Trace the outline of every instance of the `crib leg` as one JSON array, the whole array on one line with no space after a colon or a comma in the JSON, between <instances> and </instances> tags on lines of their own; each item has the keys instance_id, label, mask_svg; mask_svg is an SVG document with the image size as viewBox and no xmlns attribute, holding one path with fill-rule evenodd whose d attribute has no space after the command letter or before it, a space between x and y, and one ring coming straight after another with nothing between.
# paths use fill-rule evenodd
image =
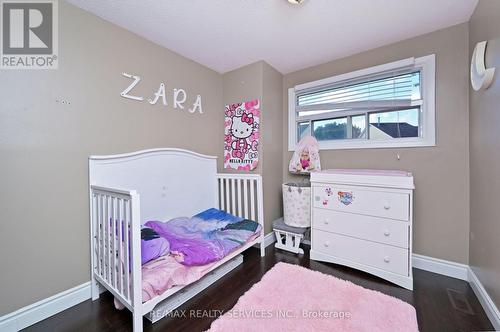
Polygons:
<instances>
[{"instance_id":1,"label":"crib leg","mask_svg":"<svg viewBox=\"0 0 500 332\"><path fill-rule=\"evenodd\" d=\"M98 299L100 294L100 289L99 284L94 278L94 276L92 276L91 285L91 291L92 301L94 301Z\"/></svg>"},{"instance_id":2,"label":"crib leg","mask_svg":"<svg viewBox=\"0 0 500 332\"><path fill-rule=\"evenodd\" d=\"M143 318L142 314L138 313L133 313L133 332L143 332Z\"/></svg>"}]
</instances>

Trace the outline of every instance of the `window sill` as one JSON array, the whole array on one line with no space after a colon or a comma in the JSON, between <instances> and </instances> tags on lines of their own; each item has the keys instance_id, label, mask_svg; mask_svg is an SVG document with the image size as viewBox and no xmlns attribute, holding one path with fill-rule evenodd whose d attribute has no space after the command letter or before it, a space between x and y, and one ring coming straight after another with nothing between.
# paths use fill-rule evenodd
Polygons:
<instances>
[{"instance_id":1,"label":"window sill","mask_svg":"<svg viewBox=\"0 0 500 332\"><path fill-rule=\"evenodd\" d=\"M392 141L378 141L356 140L332 141L319 141L319 150L332 150L355 149L369 149L392 148L402 148L425 147L435 147L436 145L434 140L415 139L399 139ZM295 151L295 146L289 146L289 151Z\"/></svg>"}]
</instances>

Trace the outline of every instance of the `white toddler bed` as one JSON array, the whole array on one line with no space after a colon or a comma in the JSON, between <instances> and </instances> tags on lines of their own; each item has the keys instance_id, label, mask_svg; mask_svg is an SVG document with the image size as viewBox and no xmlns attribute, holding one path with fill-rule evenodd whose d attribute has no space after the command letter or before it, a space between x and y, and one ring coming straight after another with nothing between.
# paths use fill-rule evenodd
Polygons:
<instances>
[{"instance_id":1,"label":"white toddler bed","mask_svg":"<svg viewBox=\"0 0 500 332\"><path fill-rule=\"evenodd\" d=\"M260 175L248 174L217 174L216 157L203 155L192 151L169 148L162 148L108 156L90 156L89 161L91 252L92 301L99 297L99 284L107 289L127 308L133 313L133 328L135 332L143 331L143 316L148 314L159 304L186 286L174 286L162 294L143 303L142 296L141 249L141 225L149 220L161 220L166 221L179 216L192 216L207 209L215 207L237 216L253 220L261 225L261 235L214 264L210 271L216 269L253 245L260 243L261 256L264 256L264 230L262 180Z\"/></svg>"}]
</instances>

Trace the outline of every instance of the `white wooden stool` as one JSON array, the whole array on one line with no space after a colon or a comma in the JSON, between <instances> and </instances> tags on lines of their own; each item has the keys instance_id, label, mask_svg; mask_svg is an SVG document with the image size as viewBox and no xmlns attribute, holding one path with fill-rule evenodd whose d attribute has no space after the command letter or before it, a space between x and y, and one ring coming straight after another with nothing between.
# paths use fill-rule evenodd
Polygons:
<instances>
[{"instance_id":1,"label":"white wooden stool","mask_svg":"<svg viewBox=\"0 0 500 332\"><path fill-rule=\"evenodd\" d=\"M273 222L273 231L275 232L276 240L275 247L277 248L295 253L302 254L305 252L299 246L305 234L309 228L295 227L289 226L284 223L283 219L280 219Z\"/></svg>"}]
</instances>

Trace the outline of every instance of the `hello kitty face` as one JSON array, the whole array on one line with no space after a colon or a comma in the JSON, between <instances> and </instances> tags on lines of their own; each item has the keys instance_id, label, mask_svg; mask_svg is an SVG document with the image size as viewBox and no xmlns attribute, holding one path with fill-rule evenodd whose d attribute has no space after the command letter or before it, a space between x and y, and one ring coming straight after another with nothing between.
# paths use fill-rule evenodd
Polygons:
<instances>
[{"instance_id":1,"label":"hello kitty face","mask_svg":"<svg viewBox=\"0 0 500 332\"><path fill-rule=\"evenodd\" d=\"M252 114L243 113L241 117L234 116L232 120L231 130L231 134L235 137L239 139L243 139L247 138L253 134L254 130L254 120Z\"/></svg>"}]
</instances>

